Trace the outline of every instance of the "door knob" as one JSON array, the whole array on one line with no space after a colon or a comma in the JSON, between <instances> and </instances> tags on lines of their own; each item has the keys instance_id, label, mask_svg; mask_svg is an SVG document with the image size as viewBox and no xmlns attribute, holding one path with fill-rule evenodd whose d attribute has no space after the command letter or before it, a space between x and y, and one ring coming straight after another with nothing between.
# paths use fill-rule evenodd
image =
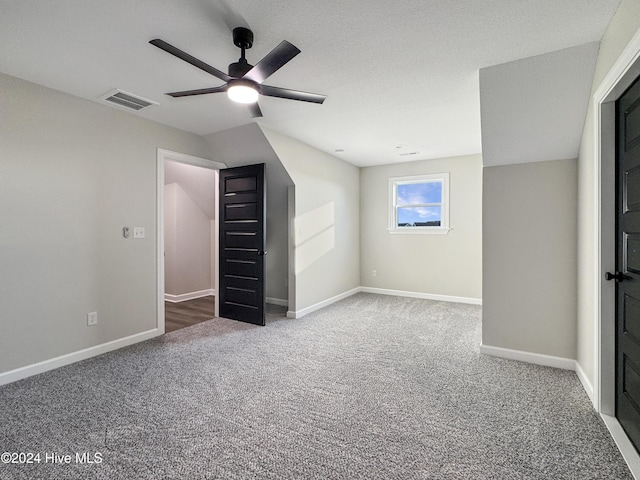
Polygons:
<instances>
[{"instance_id":1,"label":"door knob","mask_svg":"<svg viewBox=\"0 0 640 480\"><path fill-rule=\"evenodd\" d=\"M258 255L261 256L266 256L267 254L267 252L265 251L258 251Z\"/></svg>"},{"instance_id":2,"label":"door knob","mask_svg":"<svg viewBox=\"0 0 640 480\"><path fill-rule=\"evenodd\" d=\"M623 281L632 278L628 276L621 272L616 272L615 274L610 272L606 272L605 275L605 279L608 281L614 280L618 282L622 282Z\"/></svg>"}]
</instances>

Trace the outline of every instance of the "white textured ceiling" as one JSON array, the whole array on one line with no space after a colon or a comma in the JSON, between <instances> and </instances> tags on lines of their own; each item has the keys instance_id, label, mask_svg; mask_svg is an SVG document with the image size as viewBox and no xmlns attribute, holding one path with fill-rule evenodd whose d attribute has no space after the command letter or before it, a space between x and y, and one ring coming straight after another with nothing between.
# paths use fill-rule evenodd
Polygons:
<instances>
[{"instance_id":1,"label":"white textured ceiling","mask_svg":"<svg viewBox=\"0 0 640 480\"><path fill-rule=\"evenodd\" d=\"M116 87L161 103L137 115L202 135L209 134L255 121L329 153L342 148L341 158L360 166L477 153L481 151L478 69L599 40L621 0L337 0L55 0L0 0L0 71L93 101ZM268 84L329 95L323 106L263 96L259 102L265 117L251 120L242 106L233 103L223 94L174 99L162 93L220 85L221 81L148 44L149 40L159 37L223 71L240 56L232 42L230 27L243 23L255 32L254 47L246 53L250 63L255 63L285 38L303 51L268 80ZM417 155L399 155L416 151Z\"/></svg>"}]
</instances>

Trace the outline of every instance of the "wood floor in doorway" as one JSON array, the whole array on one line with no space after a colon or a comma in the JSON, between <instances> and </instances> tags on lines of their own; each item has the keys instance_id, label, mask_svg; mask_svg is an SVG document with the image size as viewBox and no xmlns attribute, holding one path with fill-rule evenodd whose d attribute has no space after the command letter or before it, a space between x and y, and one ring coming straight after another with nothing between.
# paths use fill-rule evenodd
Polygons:
<instances>
[{"instance_id":1,"label":"wood floor in doorway","mask_svg":"<svg viewBox=\"0 0 640 480\"><path fill-rule=\"evenodd\" d=\"M168 333L179 329L197 324L214 318L214 296L207 296L191 300L175 303L165 301L165 332Z\"/></svg>"}]
</instances>

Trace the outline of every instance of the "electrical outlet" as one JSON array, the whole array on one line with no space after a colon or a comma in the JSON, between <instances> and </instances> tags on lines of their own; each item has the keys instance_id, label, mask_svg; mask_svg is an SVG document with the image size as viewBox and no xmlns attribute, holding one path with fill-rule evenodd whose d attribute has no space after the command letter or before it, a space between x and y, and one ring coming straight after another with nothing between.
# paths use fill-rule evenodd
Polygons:
<instances>
[{"instance_id":1,"label":"electrical outlet","mask_svg":"<svg viewBox=\"0 0 640 480\"><path fill-rule=\"evenodd\" d=\"M377 275L377 270L372 270L372 277L376 277Z\"/></svg>"},{"instance_id":2,"label":"electrical outlet","mask_svg":"<svg viewBox=\"0 0 640 480\"><path fill-rule=\"evenodd\" d=\"M98 320L98 316L97 312L91 312L87 313L87 326L93 326L97 324Z\"/></svg>"}]
</instances>

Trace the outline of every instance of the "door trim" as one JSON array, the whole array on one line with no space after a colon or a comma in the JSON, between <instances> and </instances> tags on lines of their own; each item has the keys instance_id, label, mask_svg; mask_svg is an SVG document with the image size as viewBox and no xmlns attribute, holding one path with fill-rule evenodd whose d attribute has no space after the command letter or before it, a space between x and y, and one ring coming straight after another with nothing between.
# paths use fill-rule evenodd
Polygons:
<instances>
[{"instance_id":1,"label":"door trim","mask_svg":"<svg viewBox=\"0 0 640 480\"><path fill-rule=\"evenodd\" d=\"M596 233L593 247L594 273L593 284L594 312L594 382L591 400L596 411L600 413L634 476L640 479L640 457L621 427L615 416L615 289L613 284L604 280L604 271L613 271L615 266L615 102L640 74L640 28L627 45L592 96L594 139L594 176L593 191Z\"/></svg>"},{"instance_id":2,"label":"door trim","mask_svg":"<svg viewBox=\"0 0 640 480\"><path fill-rule=\"evenodd\" d=\"M215 211L218 211L217 199L218 179L218 170L228 167L225 164L207 159L164 149L158 147L157 151L156 174L156 209L157 213L156 250L156 261L157 281L156 285L157 307L157 327L159 334L165 333L165 318L164 309L165 287L164 240L164 164L166 160L212 169L216 171L215 178ZM218 254L218 214L214 222L214 255L217 260ZM218 262L216 261L214 275L214 289L218 292ZM218 317L218 302L214 301L214 314Z\"/></svg>"}]
</instances>

